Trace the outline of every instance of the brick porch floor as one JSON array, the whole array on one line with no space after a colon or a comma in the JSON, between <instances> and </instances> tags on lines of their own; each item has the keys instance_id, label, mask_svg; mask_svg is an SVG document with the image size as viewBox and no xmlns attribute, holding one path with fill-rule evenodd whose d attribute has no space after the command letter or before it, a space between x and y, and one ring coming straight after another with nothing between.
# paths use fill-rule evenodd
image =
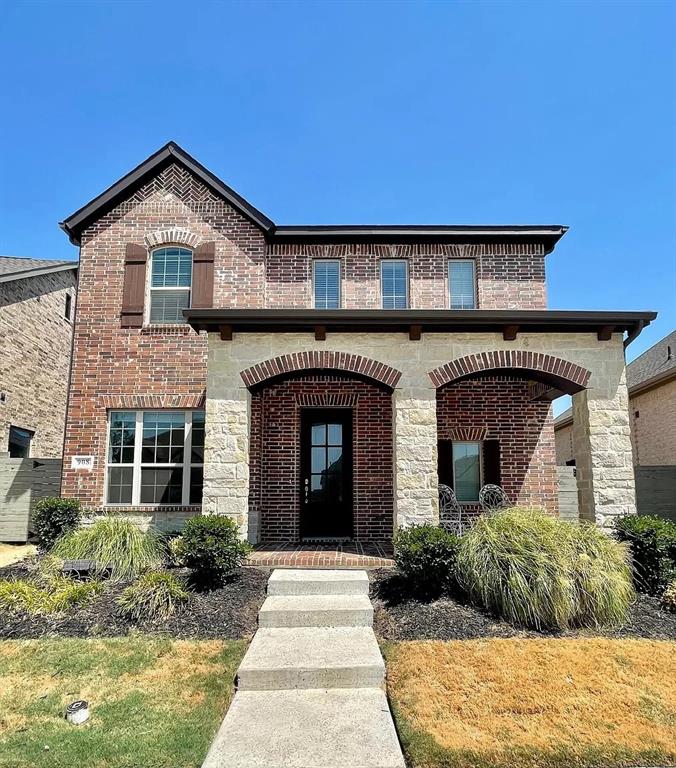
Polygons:
<instances>
[{"instance_id":1,"label":"brick porch floor","mask_svg":"<svg viewBox=\"0 0 676 768\"><path fill-rule=\"evenodd\" d=\"M286 542L266 542L256 545L253 552L245 561L245 565L297 568L365 568L390 567L394 565L392 544L387 542L373 542L315 543L303 542L297 543L285 541Z\"/></svg>"}]
</instances>

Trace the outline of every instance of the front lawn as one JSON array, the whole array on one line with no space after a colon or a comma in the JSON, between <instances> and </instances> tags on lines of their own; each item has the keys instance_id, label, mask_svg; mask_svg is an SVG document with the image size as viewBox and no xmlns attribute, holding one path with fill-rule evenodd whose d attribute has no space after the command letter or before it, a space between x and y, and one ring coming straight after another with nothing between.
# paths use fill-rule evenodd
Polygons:
<instances>
[{"instance_id":1,"label":"front lawn","mask_svg":"<svg viewBox=\"0 0 676 768\"><path fill-rule=\"evenodd\" d=\"M388 691L407 759L413 768L569 768L672 765L676 759L676 679L673 674L674 642L599 638L537 639L516 638L442 642L438 641L404 642L385 646Z\"/></svg>"},{"instance_id":2,"label":"front lawn","mask_svg":"<svg viewBox=\"0 0 676 768\"><path fill-rule=\"evenodd\" d=\"M183 768L200 766L231 699L235 673L246 647L246 641L187 641L132 637L102 640L56 639L0 642L0 767L5 768L70 768L75 765L116 768ZM76 727L64 721L65 706L76 699L88 700L91 714L88 723Z\"/></svg>"}]
</instances>

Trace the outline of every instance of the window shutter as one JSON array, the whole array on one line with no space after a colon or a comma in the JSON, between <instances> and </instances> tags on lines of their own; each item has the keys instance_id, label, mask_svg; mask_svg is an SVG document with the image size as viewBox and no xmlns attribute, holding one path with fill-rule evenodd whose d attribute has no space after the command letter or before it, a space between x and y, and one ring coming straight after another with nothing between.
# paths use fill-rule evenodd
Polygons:
<instances>
[{"instance_id":1,"label":"window shutter","mask_svg":"<svg viewBox=\"0 0 676 768\"><path fill-rule=\"evenodd\" d=\"M483 484L491 484L500 485L501 480L500 471L500 445L499 440L485 440L483 443Z\"/></svg>"},{"instance_id":2,"label":"window shutter","mask_svg":"<svg viewBox=\"0 0 676 768\"><path fill-rule=\"evenodd\" d=\"M206 242L199 245L195 250L193 256L192 297L191 306L197 308L209 308L213 306L214 280L215 242Z\"/></svg>"},{"instance_id":3,"label":"window shutter","mask_svg":"<svg viewBox=\"0 0 676 768\"><path fill-rule=\"evenodd\" d=\"M453 480L452 451L452 440L440 440L438 443L438 482L453 488L454 486Z\"/></svg>"},{"instance_id":4,"label":"window shutter","mask_svg":"<svg viewBox=\"0 0 676 768\"><path fill-rule=\"evenodd\" d=\"M147 255L146 247L133 243L126 243L125 258L124 283L121 314L121 327L140 328L143 324Z\"/></svg>"}]
</instances>

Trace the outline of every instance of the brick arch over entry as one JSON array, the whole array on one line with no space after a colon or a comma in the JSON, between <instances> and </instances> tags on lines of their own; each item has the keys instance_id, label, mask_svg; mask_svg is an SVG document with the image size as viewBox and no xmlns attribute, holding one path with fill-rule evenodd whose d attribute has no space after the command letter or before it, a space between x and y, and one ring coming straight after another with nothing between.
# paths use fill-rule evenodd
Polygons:
<instances>
[{"instance_id":1,"label":"brick arch over entry","mask_svg":"<svg viewBox=\"0 0 676 768\"><path fill-rule=\"evenodd\" d=\"M392 388L396 386L401 376L401 372L380 362L358 355L334 351L325 351L307 351L279 356L259 363L241 372L240 375L247 387L251 387L265 381L285 374L311 370L339 370L360 375L371 379Z\"/></svg>"},{"instance_id":2,"label":"brick arch over entry","mask_svg":"<svg viewBox=\"0 0 676 768\"><path fill-rule=\"evenodd\" d=\"M517 371L530 372L539 374L538 378L552 384L565 393L572 394L585 388L591 375L590 371L576 364L547 354L525 350L498 350L464 356L449 362L429 372L429 376L437 388L463 378L490 371Z\"/></svg>"}]
</instances>

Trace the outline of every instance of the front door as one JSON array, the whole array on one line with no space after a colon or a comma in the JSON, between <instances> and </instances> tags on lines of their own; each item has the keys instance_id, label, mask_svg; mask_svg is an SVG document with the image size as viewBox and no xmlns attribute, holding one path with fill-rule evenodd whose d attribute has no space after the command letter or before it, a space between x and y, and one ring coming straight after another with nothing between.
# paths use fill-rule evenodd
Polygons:
<instances>
[{"instance_id":1,"label":"front door","mask_svg":"<svg viewBox=\"0 0 676 768\"><path fill-rule=\"evenodd\" d=\"M302 538L339 538L352 537L352 409L302 409L301 414L301 492L300 533Z\"/></svg>"}]
</instances>

